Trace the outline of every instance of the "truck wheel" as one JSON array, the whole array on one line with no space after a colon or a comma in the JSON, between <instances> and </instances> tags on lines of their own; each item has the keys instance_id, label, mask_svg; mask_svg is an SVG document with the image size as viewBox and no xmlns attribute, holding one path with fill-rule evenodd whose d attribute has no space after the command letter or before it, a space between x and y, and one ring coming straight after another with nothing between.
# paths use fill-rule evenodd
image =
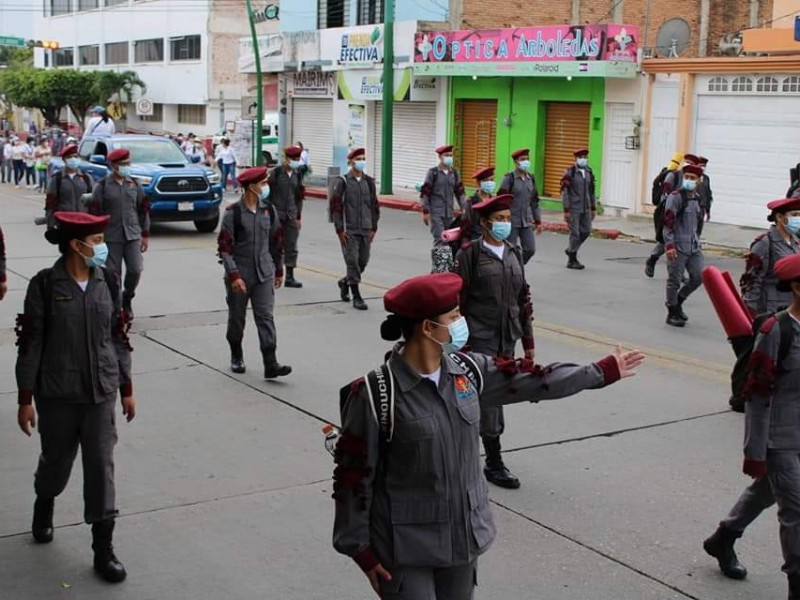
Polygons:
<instances>
[{"instance_id":1,"label":"truck wheel","mask_svg":"<svg viewBox=\"0 0 800 600\"><path fill-rule=\"evenodd\" d=\"M264 163L267 166L271 166L273 163L273 158L270 152L266 151L265 151L261 154L263 155Z\"/></svg>"},{"instance_id":2,"label":"truck wheel","mask_svg":"<svg viewBox=\"0 0 800 600\"><path fill-rule=\"evenodd\" d=\"M211 218L206 220L198 221L194 221L194 224L198 232L203 233L210 233L214 232L218 224L219 220L219 214L218 212Z\"/></svg>"}]
</instances>

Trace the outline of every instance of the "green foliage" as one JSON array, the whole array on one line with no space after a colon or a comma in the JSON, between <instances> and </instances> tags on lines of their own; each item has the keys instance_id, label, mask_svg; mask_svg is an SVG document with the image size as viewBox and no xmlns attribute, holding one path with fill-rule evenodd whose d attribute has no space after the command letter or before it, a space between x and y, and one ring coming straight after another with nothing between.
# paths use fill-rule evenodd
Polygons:
<instances>
[{"instance_id":1,"label":"green foliage","mask_svg":"<svg viewBox=\"0 0 800 600\"><path fill-rule=\"evenodd\" d=\"M16 105L40 110L48 124L57 125L62 108L69 107L80 119L95 104L106 105L110 98L116 94L122 102L130 101L133 90L138 87L143 93L147 90L145 84L133 70L120 73L112 71L84 71L72 69L39 69L31 67L21 67L13 69L9 68L0 73L0 93L4 94L7 101Z\"/></svg>"}]
</instances>

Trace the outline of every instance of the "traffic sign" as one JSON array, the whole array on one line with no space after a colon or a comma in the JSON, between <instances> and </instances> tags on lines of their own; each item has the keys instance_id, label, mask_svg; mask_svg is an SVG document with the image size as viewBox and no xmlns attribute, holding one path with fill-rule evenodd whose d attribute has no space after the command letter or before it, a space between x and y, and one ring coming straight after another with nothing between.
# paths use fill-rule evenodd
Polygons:
<instances>
[{"instance_id":1,"label":"traffic sign","mask_svg":"<svg viewBox=\"0 0 800 600\"><path fill-rule=\"evenodd\" d=\"M10 36L0 36L0 45L5 46L9 46L22 47L26 46L26 39L22 38Z\"/></svg>"}]
</instances>

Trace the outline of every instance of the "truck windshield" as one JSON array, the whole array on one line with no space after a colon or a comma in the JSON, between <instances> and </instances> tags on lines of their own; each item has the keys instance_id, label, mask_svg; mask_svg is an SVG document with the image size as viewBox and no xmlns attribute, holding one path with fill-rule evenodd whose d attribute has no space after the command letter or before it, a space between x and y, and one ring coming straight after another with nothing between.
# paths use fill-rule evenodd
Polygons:
<instances>
[{"instance_id":1,"label":"truck windshield","mask_svg":"<svg viewBox=\"0 0 800 600\"><path fill-rule=\"evenodd\" d=\"M175 143L169 140L164 140L155 139L151 140L135 140L115 141L110 143L110 149L125 148L129 150L130 154L130 160L132 164L153 163L153 164L172 163L179 163L184 164L188 163L187 157Z\"/></svg>"}]
</instances>

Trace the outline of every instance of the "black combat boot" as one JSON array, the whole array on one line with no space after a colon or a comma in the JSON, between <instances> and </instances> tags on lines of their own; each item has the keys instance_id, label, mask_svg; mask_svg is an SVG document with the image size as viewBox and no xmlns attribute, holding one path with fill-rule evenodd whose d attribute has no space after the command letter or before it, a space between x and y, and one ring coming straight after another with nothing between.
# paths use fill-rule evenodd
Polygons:
<instances>
[{"instance_id":1,"label":"black combat boot","mask_svg":"<svg viewBox=\"0 0 800 600\"><path fill-rule=\"evenodd\" d=\"M230 367L232 372L238 374L242 374L246 372L246 367L243 358L243 352L241 343L237 344L230 343L231 351L231 365Z\"/></svg>"},{"instance_id":2,"label":"black combat boot","mask_svg":"<svg viewBox=\"0 0 800 600\"><path fill-rule=\"evenodd\" d=\"M788 581L789 591L788 600L800 600L800 575L794 574L789 574L788 577Z\"/></svg>"},{"instance_id":3,"label":"black combat boot","mask_svg":"<svg viewBox=\"0 0 800 600\"><path fill-rule=\"evenodd\" d=\"M367 310L368 308L360 293L358 284L351 284L350 288L352 292L353 300L353 307L358 310Z\"/></svg>"},{"instance_id":4,"label":"black combat boot","mask_svg":"<svg viewBox=\"0 0 800 600\"><path fill-rule=\"evenodd\" d=\"M286 269L287 273L285 282L285 286L289 288L302 288L303 284L294 278L294 267L287 267Z\"/></svg>"},{"instance_id":5,"label":"black combat boot","mask_svg":"<svg viewBox=\"0 0 800 600\"><path fill-rule=\"evenodd\" d=\"M675 308L675 315L685 323L689 321L688 317L685 313L682 308L685 298L679 298L678 303Z\"/></svg>"},{"instance_id":6,"label":"black combat boot","mask_svg":"<svg viewBox=\"0 0 800 600\"><path fill-rule=\"evenodd\" d=\"M734 550L734 542L742 535L731 531L721 526L710 537L703 542L703 546L706 552L711 556L717 558L720 569L725 576L732 579L741 580L745 579L747 575L747 569L740 563Z\"/></svg>"},{"instance_id":7,"label":"black combat boot","mask_svg":"<svg viewBox=\"0 0 800 600\"><path fill-rule=\"evenodd\" d=\"M345 277L337 281L340 292L340 299L344 302L350 302L349 286Z\"/></svg>"},{"instance_id":8,"label":"black combat boot","mask_svg":"<svg viewBox=\"0 0 800 600\"><path fill-rule=\"evenodd\" d=\"M503 488L516 489L520 487L520 483L517 477L512 474L504 464L501 454L501 446L499 437L482 436L483 445L486 453L484 473L488 481Z\"/></svg>"},{"instance_id":9,"label":"black combat boot","mask_svg":"<svg viewBox=\"0 0 800 600\"><path fill-rule=\"evenodd\" d=\"M667 305L668 315L666 321L667 324L676 327L685 327L685 321L681 319L678 315L676 306L671 306Z\"/></svg>"},{"instance_id":10,"label":"black combat boot","mask_svg":"<svg viewBox=\"0 0 800 600\"><path fill-rule=\"evenodd\" d=\"M276 358L276 348L274 348L262 350L264 361L264 379L272 379L289 375L292 371L292 366L284 365L279 364Z\"/></svg>"},{"instance_id":11,"label":"black combat boot","mask_svg":"<svg viewBox=\"0 0 800 600\"><path fill-rule=\"evenodd\" d=\"M743 413L745 412L745 402L744 398L740 395L732 395L729 399L729 406L734 412Z\"/></svg>"},{"instance_id":12,"label":"black combat boot","mask_svg":"<svg viewBox=\"0 0 800 600\"><path fill-rule=\"evenodd\" d=\"M575 270L582 270L586 267L578 261L577 256L577 252L567 252L568 258L567 268Z\"/></svg>"},{"instance_id":13,"label":"black combat boot","mask_svg":"<svg viewBox=\"0 0 800 600\"><path fill-rule=\"evenodd\" d=\"M654 278L654 270L656 265L658 261L658 257L652 255L646 260L645 272L646 276L650 278Z\"/></svg>"},{"instance_id":14,"label":"black combat boot","mask_svg":"<svg viewBox=\"0 0 800 600\"><path fill-rule=\"evenodd\" d=\"M44 498L37 496L34 505L32 528L32 533L33 537L37 543L50 543L53 539L53 522L54 502L54 498Z\"/></svg>"},{"instance_id":15,"label":"black combat boot","mask_svg":"<svg viewBox=\"0 0 800 600\"><path fill-rule=\"evenodd\" d=\"M134 313L132 307L132 296L124 292L122 296L122 307L129 321L134 321Z\"/></svg>"},{"instance_id":16,"label":"black combat boot","mask_svg":"<svg viewBox=\"0 0 800 600\"><path fill-rule=\"evenodd\" d=\"M92 547L94 551L94 568L101 578L110 583L117 583L121 582L125 579L127 574L123 565L114 554L112 541L115 523L115 519L109 519L92 524L92 532L93 542Z\"/></svg>"}]
</instances>

